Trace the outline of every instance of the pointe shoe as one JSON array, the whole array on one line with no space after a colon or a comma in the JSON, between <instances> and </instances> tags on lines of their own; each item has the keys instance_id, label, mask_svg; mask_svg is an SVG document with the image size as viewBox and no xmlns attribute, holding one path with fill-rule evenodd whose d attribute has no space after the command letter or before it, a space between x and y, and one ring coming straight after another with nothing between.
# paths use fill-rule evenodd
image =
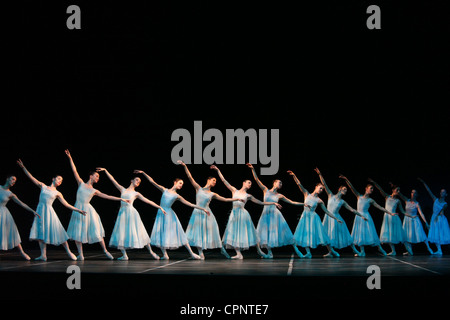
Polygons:
<instances>
[{"instance_id":1,"label":"pointe shoe","mask_svg":"<svg viewBox=\"0 0 450 320\"><path fill-rule=\"evenodd\" d=\"M113 260L114 258L111 254L110 252L106 251L104 252L108 259Z\"/></svg>"},{"instance_id":2,"label":"pointe shoe","mask_svg":"<svg viewBox=\"0 0 450 320\"><path fill-rule=\"evenodd\" d=\"M127 255L124 255L118 258L117 259L117 260L124 261L128 261L129 259Z\"/></svg>"},{"instance_id":3,"label":"pointe shoe","mask_svg":"<svg viewBox=\"0 0 450 320\"><path fill-rule=\"evenodd\" d=\"M381 248L379 248L378 251L384 256L386 256L387 255L385 251Z\"/></svg>"},{"instance_id":4,"label":"pointe shoe","mask_svg":"<svg viewBox=\"0 0 450 320\"><path fill-rule=\"evenodd\" d=\"M237 255L231 257L231 259L236 260L242 260L243 258L242 254L240 252L239 254L235 254Z\"/></svg>"},{"instance_id":5,"label":"pointe shoe","mask_svg":"<svg viewBox=\"0 0 450 320\"><path fill-rule=\"evenodd\" d=\"M340 256L338 252L334 250L332 250L331 253L336 257L340 257Z\"/></svg>"},{"instance_id":6,"label":"pointe shoe","mask_svg":"<svg viewBox=\"0 0 450 320\"><path fill-rule=\"evenodd\" d=\"M227 252L223 246L221 249L221 253L228 259L230 259L230 256Z\"/></svg>"},{"instance_id":7,"label":"pointe shoe","mask_svg":"<svg viewBox=\"0 0 450 320\"><path fill-rule=\"evenodd\" d=\"M46 256L42 256L42 255L34 259L36 261L47 261L47 257Z\"/></svg>"},{"instance_id":8,"label":"pointe shoe","mask_svg":"<svg viewBox=\"0 0 450 320\"><path fill-rule=\"evenodd\" d=\"M325 258L332 258L333 256L334 255L330 252L322 256Z\"/></svg>"},{"instance_id":9,"label":"pointe shoe","mask_svg":"<svg viewBox=\"0 0 450 320\"><path fill-rule=\"evenodd\" d=\"M311 259L312 257L312 255L309 251L305 256L304 254L304 258Z\"/></svg>"},{"instance_id":10,"label":"pointe shoe","mask_svg":"<svg viewBox=\"0 0 450 320\"><path fill-rule=\"evenodd\" d=\"M155 260L160 260L160 258L157 254L152 251L151 253L150 251L150 253Z\"/></svg>"},{"instance_id":11,"label":"pointe shoe","mask_svg":"<svg viewBox=\"0 0 450 320\"><path fill-rule=\"evenodd\" d=\"M164 255L159 259L162 260L169 260L169 256L166 254Z\"/></svg>"},{"instance_id":12,"label":"pointe shoe","mask_svg":"<svg viewBox=\"0 0 450 320\"><path fill-rule=\"evenodd\" d=\"M296 246L294 249L299 258L304 258L304 256Z\"/></svg>"},{"instance_id":13,"label":"pointe shoe","mask_svg":"<svg viewBox=\"0 0 450 320\"><path fill-rule=\"evenodd\" d=\"M391 252L386 255L390 256L396 256L396 251L391 251Z\"/></svg>"},{"instance_id":14,"label":"pointe shoe","mask_svg":"<svg viewBox=\"0 0 450 320\"><path fill-rule=\"evenodd\" d=\"M84 261L84 256L82 255L78 255L76 258L77 261Z\"/></svg>"},{"instance_id":15,"label":"pointe shoe","mask_svg":"<svg viewBox=\"0 0 450 320\"><path fill-rule=\"evenodd\" d=\"M21 252L22 257L26 260L29 261L31 259L25 252Z\"/></svg>"},{"instance_id":16,"label":"pointe shoe","mask_svg":"<svg viewBox=\"0 0 450 320\"><path fill-rule=\"evenodd\" d=\"M198 255L194 253L192 253L191 256L193 259L198 260L202 260L201 256ZM203 259L204 261L204 258Z\"/></svg>"},{"instance_id":17,"label":"pointe shoe","mask_svg":"<svg viewBox=\"0 0 450 320\"><path fill-rule=\"evenodd\" d=\"M77 260L77 256L75 256L72 252L68 252L68 255L70 259L76 261Z\"/></svg>"}]
</instances>

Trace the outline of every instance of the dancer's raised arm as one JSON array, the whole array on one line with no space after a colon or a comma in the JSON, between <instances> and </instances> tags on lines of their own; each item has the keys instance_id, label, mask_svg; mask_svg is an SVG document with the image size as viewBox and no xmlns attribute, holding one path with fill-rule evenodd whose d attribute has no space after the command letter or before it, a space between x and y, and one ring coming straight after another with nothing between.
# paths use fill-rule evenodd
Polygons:
<instances>
[{"instance_id":1,"label":"dancer's raised arm","mask_svg":"<svg viewBox=\"0 0 450 320\"><path fill-rule=\"evenodd\" d=\"M358 199L361 196L359 192L357 192L353 185L351 183L348 179L348 178L341 174L340 173L339 178L344 179L351 190Z\"/></svg>"},{"instance_id":2,"label":"dancer's raised arm","mask_svg":"<svg viewBox=\"0 0 450 320\"><path fill-rule=\"evenodd\" d=\"M74 163L70 153L68 149L66 149L65 152L67 156L69 159L70 163L75 179L76 180L78 185L82 183L83 182L77 171L76 167Z\"/></svg>"},{"instance_id":3,"label":"dancer's raised arm","mask_svg":"<svg viewBox=\"0 0 450 320\"><path fill-rule=\"evenodd\" d=\"M117 189L118 189L121 193L124 188L124 187L120 185L108 171L107 169L101 167L97 167L96 170L98 172L104 171L105 172L107 176Z\"/></svg>"},{"instance_id":4,"label":"dancer's raised arm","mask_svg":"<svg viewBox=\"0 0 450 320\"><path fill-rule=\"evenodd\" d=\"M320 179L322 184L323 185L326 192L328 196L332 196L333 194L327 185L325 181L323 176L318 168L316 167L314 170L319 176Z\"/></svg>"},{"instance_id":5,"label":"dancer's raised arm","mask_svg":"<svg viewBox=\"0 0 450 320\"><path fill-rule=\"evenodd\" d=\"M428 185L427 185L423 179L419 178L417 179L421 182L422 182L427 191L433 200L434 202L437 198L432 192Z\"/></svg>"},{"instance_id":6,"label":"dancer's raised arm","mask_svg":"<svg viewBox=\"0 0 450 320\"><path fill-rule=\"evenodd\" d=\"M373 179L369 178L368 177L368 181L372 183L380 192L385 199L389 197L389 195L376 183Z\"/></svg>"},{"instance_id":7,"label":"dancer's raised arm","mask_svg":"<svg viewBox=\"0 0 450 320\"><path fill-rule=\"evenodd\" d=\"M252 164L248 163L246 165L251 169L253 176L258 185L262 190L264 192L266 192L268 189L260 180L257 175L255 170Z\"/></svg>"},{"instance_id":8,"label":"dancer's raised arm","mask_svg":"<svg viewBox=\"0 0 450 320\"><path fill-rule=\"evenodd\" d=\"M152 177L151 177L143 171L141 170L134 170L134 173L137 174L142 174L157 188L162 192L164 192L165 188L162 186L156 183Z\"/></svg>"},{"instance_id":9,"label":"dancer's raised arm","mask_svg":"<svg viewBox=\"0 0 450 320\"><path fill-rule=\"evenodd\" d=\"M187 166L183 161L179 160L178 159L177 163L183 166L185 170L187 176L189 180L195 189L196 191L200 188L201 188L199 184L194 180Z\"/></svg>"},{"instance_id":10,"label":"dancer's raised arm","mask_svg":"<svg viewBox=\"0 0 450 320\"><path fill-rule=\"evenodd\" d=\"M18 158L17 163L21 169L22 168L27 177L36 185L39 187L42 187L43 183L38 180L33 176L31 174L25 167L21 159L19 159Z\"/></svg>"},{"instance_id":11,"label":"dancer's raised arm","mask_svg":"<svg viewBox=\"0 0 450 320\"><path fill-rule=\"evenodd\" d=\"M303 187L299 180L294 173L290 170L288 170L287 173L291 175L292 177L293 175L294 180L306 198L306 196L310 194L309 193L306 189L306 188Z\"/></svg>"},{"instance_id":12,"label":"dancer's raised arm","mask_svg":"<svg viewBox=\"0 0 450 320\"><path fill-rule=\"evenodd\" d=\"M219 169L215 165L211 165L210 168L211 169L216 170L220 178L227 188L233 193L236 191L236 188L234 187L227 181L226 180Z\"/></svg>"}]
</instances>

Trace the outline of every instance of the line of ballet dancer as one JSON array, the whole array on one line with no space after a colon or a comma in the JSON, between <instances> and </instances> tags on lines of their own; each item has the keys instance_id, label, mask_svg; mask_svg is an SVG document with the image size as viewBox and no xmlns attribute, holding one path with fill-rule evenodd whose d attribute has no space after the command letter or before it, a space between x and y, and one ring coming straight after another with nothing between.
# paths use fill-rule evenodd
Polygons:
<instances>
[{"instance_id":1,"label":"line of ballet dancer","mask_svg":"<svg viewBox=\"0 0 450 320\"><path fill-rule=\"evenodd\" d=\"M312 258L311 250L324 245L329 252L323 257L339 257L337 250L350 246L357 258L365 256L365 246L375 246L382 255L396 255L395 245L403 244L406 250L404 254L413 255L412 244L424 243L430 254L442 255L441 245L450 244L450 227L445 216L447 191L443 188L437 198L423 180L419 179L433 200L433 212L429 225L417 200L418 192L414 188L409 199L402 194L398 186L391 185L391 194L386 193L379 184L370 178L363 195L358 192L346 176L340 175L346 184L339 187L336 195L330 190L319 168L314 168L320 179L311 194L292 171L287 171L304 195L304 202L292 201L278 191L284 186L280 179L274 180L270 189L260 180L252 164L247 164L257 184L263 192L263 202L248 193L253 181L245 179L239 189L230 184L216 165L210 166L232 194L229 199L211 191L218 181L214 176L208 177L203 187L196 182L185 163L178 161L196 192L196 204L187 201L177 192L185 185L182 179L176 178L169 189L157 183L143 170L134 170L134 174L140 174L163 193L158 205L135 190L142 182L140 177L134 176L126 188L118 183L107 169L100 167L90 173L86 183L81 179L69 150L64 150L78 186L75 205L71 206L57 189L63 181L62 175L55 175L48 186L34 177L20 159L16 162L29 179L40 188L39 202L35 211L24 203L9 189L17 183L17 176L8 175L0 190L0 250L17 248L24 259L31 260L23 250L19 233L13 218L6 205L10 199L35 215L28 239L38 241L41 255L34 260L47 261L47 245L62 245L71 260L84 260L83 244L99 243L107 259L115 259L107 249L104 239L105 232L99 215L90 202L94 196L121 203L108 246L121 250L122 256L117 260L128 260L127 249L147 248L153 259L170 259L167 251L184 246L193 259L205 260L204 250L217 249L228 259L243 259L242 251L255 247L261 258L270 259L274 257L271 249L290 245L299 258ZM232 207L223 236L220 237L218 223L209 206L212 199L232 203ZM150 236L132 202L137 199L158 209ZM303 211L293 234L282 213L280 200L294 206L303 206ZM105 194L94 188L103 171L120 193L120 197ZM172 206L177 200L193 209L185 232ZM56 199L73 212L66 232L52 205ZM256 229L245 205L249 200L263 207ZM380 234L378 234L369 210L373 206L384 213ZM351 233L340 213L342 206L355 215ZM353 208L343 199L349 188L357 198L357 209ZM370 197L376 187L385 199L385 207L380 206ZM77 257L70 250L68 240L74 240L78 251ZM328 194L327 207L319 196L324 191ZM325 214L322 221L316 211L319 206ZM153 251L152 244L163 252L161 257ZM388 244L391 251L387 254L381 244ZM429 242L436 244L437 251L433 252ZM421 218L429 232L427 236L420 220ZM233 249L236 253L231 257L226 249ZM402 224L399 213L404 215ZM192 247L197 249L198 254L193 252ZM400 201L405 201L405 210ZM307 252L302 253L299 247Z\"/></svg>"}]
</instances>

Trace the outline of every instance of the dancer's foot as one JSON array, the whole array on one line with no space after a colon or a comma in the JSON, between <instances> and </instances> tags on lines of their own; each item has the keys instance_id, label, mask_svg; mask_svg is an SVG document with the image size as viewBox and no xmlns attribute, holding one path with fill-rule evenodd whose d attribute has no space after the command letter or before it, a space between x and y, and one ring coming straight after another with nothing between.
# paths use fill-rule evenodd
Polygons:
<instances>
[{"instance_id":1,"label":"dancer's foot","mask_svg":"<svg viewBox=\"0 0 450 320\"><path fill-rule=\"evenodd\" d=\"M82 255L78 255L76 258L77 261L84 261L84 256Z\"/></svg>"},{"instance_id":2,"label":"dancer's foot","mask_svg":"<svg viewBox=\"0 0 450 320\"><path fill-rule=\"evenodd\" d=\"M106 251L104 252L108 259L113 260L114 258L111 254L110 252Z\"/></svg>"},{"instance_id":3,"label":"dancer's foot","mask_svg":"<svg viewBox=\"0 0 450 320\"><path fill-rule=\"evenodd\" d=\"M47 257L42 255L36 258L35 257L35 261L47 261Z\"/></svg>"},{"instance_id":4,"label":"dancer's foot","mask_svg":"<svg viewBox=\"0 0 450 320\"><path fill-rule=\"evenodd\" d=\"M396 256L396 251L391 251L391 252L386 255L390 256Z\"/></svg>"},{"instance_id":5,"label":"dancer's foot","mask_svg":"<svg viewBox=\"0 0 450 320\"><path fill-rule=\"evenodd\" d=\"M243 258L242 254L240 253L236 254L236 255L231 257L231 259L238 260L242 260Z\"/></svg>"},{"instance_id":6,"label":"dancer's foot","mask_svg":"<svg viewBox=\"0 0 450 320\"><path fill-rule=\"evenodd\" d=\"M201 258L202 257L194 253L192 253L191 256L192 259L198 260L204 260L204 256L203 255L203 259Z\"/></svg>"},{"instance_id":7,"label":"dancer's foot","mask_svg":"<svg viewBox=\"0 0 450 320\"><path fill-rule=\"evenodd\" d=\"M230 256L227 252L223 246L221 249L221 253L228 259L230 259Z\"/></svg>"},{"instance_id":8,"label":"dancer's foot","mask_svg":"<svg viewBox=\"0 0 450 320\"><path fill-rule=\"evenodd\" d=\"M67 253L70 259L76 261L77 260L77 256L76 256L71 252L70 251L68 252Z\"/></svg>"},{"instance_id":9,"label":"dancer's foot","mask_svg":"<svg viewBox=\"0 0 450 320\"><path fill-rule=\"evenodd\" d=\"M129 259L127 255L124 255L118 258L117 259L117 260L122 261L128 261Z\"/></svg>"},{"instance_id":10,"label":"dancer's foot","mask_svg":"<svg viewBox=\"0 0 450 320\"><path fill-rule=\"evenodd\" d=\"M328 254L323 255L324 258L332 258L333 256L334 255L330 252L326 253Z\"/></svg>"},{"instance_id":11,"label":"dancer's foot","mask_svg":"<svg viewBox=\"0 0 450 320\"><path fill-rule=\"evenodd\" d=\"M28 257L30 256L28 255L23 251L21 252L20 252L23 258L28 261L32 258Z\"/></svg>"},{"instance_id":12,"label":"dancer's foot","mask_svg":"<svg viewBox=\"0 0 450 320\"><path fill-rule=\"evenodd\" d=\"M159 259L162 260L169 260L169 257L167 253L163 254L163 256Z\"/></svg>"},{"instance_id":13,"label":"dancer's foot","mask_svg":"<svg viewBox=\"0 0 450 320\"><path fill-rule=\"evenodd\" d=\"M294 250L299 257L300 258L304 258L304 256L297 247L294 247Z\"/></svg>"},{"instance_id":14,"label":"dancer's foot","mask_svg":"<svg viewBox=\"0 0 450 320\"><path fill-rule=\"evenodd\" d=\"M312 258L312 254L310 252L306 252L308 253L304 255L304 258L311 259Z\"/></svg>"},{"instance_id":15,"label":"dancer's foot","mask_svg":"<svg viewBox=\"0 0 450 320\"><path fill-rule=\"evenodd\" d=\"M386 256L387 255L385 251L380 247L378 247L378 251L384 256Z\"/></svg>"}]
</instances>

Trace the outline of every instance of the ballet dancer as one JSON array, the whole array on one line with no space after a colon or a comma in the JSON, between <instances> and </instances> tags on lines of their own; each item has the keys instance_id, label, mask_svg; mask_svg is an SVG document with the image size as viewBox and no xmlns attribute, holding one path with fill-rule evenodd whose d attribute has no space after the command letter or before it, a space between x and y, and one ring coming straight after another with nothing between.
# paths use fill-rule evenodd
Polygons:
<instances>
[{"instance_id":1,"label":"ballet dancer","mask_svg":"<svg viewBox=\"0 0 450 320\"><path fill-rule=\"evenodd\" d=\"M430 220L430 226L428 234L428 241L435 244L437 248L437 251L433 253L436 255L442 255L441 245L450 244L450 229L447 218L445 217L444 212L448 206L445 200L447 193L446 189L441 189L439 196L439 198L434 195L428 185L420 178L417 179L422 182L434 202L433 205L433 212L432 216Z\"/></svg>"},{"instance_id":2,"label":"ballet dancer","mask_svg":"<svg viewBox=\"0 0 450 320\"><path fill-rule=\"evenodd\" d=\"M22 202L15 194L10 191L10 188L15 185L17 178L12 175L7 176L7 177L4 185L0 186L0 250L9 250L17 247L22 257L26 260L30 260L29 255L25 253L21 245L21 239L17 227L13 218L11 214L6 205L11 199L16 203L28 211L32 212L38 219L40 218L39 214L28 206L28 205Z\"/></svg>"},{"instance_id":3,"label":"ballet dancer","mask_svg":"<svg viewBox=\"0 0 450 320\"><path fill-rule=\"evenodd\" d=\"M159 209L156 217L151 235L151 244L160 248L163 254L162 259L169 259L167 249L176 249L182 246L186 248L193 259L201 260L201 257L193 252L189 244L189 242L181 224L176 214L172 208L173 203L178 200L186 205L199 210L208 215L210 214L208 210L185 200L185 199L176 192L181 189L184 183L182 179L175 179L171 188L166 188L158 184L147 174L141 170L135 170L134 173L142 174L158 189L162 192L162 196L160 202L161 207L165 209L166 215Z\"/></svg>"},{"instance_id":4,"label":"ballet dancer","mask_svg":"<svg viewBox=\"0 0 450 320\"><path fill-rule=\"evenodd\" d=\"M364 195L358 193L346 176L341 175L338 177L344 179L351 190L357 198L357 211L361 213L366 219L365 221L361 216L355 216L355 217L351 234L354 240L354 244L360 246L360 254L354 256L365 257L365 251L364 247L368 245L377 247L380 253L386 257L386 253L381 246L379 238L372 218L369 212L369 208L371 205L384 212L393 215L393 214L375 202L370 196L373 192L374 188L372 184L367 184L366 186Z\"/></svg>"},{"instance_id":5,"label":"ballet dancer","mask_svg":"<svg viewBox=\"0 0 450 320\"><path fill-rule=\"evenodd\" d=\"M84 260L83 249L83 243L99 243L107 258L111 260L114 259L107 249L104 240L105 232L100 217L94 208L90 203L92 197L96 196L110 200L130 202L130 200L107 195L93 188L93 185L99 181L99 173L94 171L90 173L89 179L85 184L80 177L70 153L69 150L64 150L68 158L76 181L78 185L75 207L85 211L87 215L81 215L73 211L67 231L69 238L75 241L78 251L77 260Z\"/></svg>"},{"instance_id":6,"label":"ballet dancer","mask_svg":"<svg viewBox=\"0 0 450 320\"><path fill-rule=\"evenodd\" d=\"M338 190L337 194L333 194L327 185L323 176L318 168L314 168L315 172L317 173L328 196L327 210L334 214L337 218L342 220L344 223L336 223L336 219L332 219L327 215L325 215L322 222L325 229L330 239L330 246L334 249L341 249L350 246L355 254L360 255L360 253L356 248L353 242L353 239L345 222L342 218L339 212L342 207L344 207L348 210L356 215L360 216L364 220L368 221L363 215L349 205L346 201L342 199L342 196L346 195L348 190L346 186L340 186ZM330 256L329 252L325 257Z\"/></svg>"},{"instance_id":7,"label":"ballet dancer","mask_svg":"<svg viewBox=\"0 0 450 320\"><path fill-rule=\"evenodd\" d=\"M319 194L323 192L324 186L320 183L317 184L314 190L311 194L303 187L299 180L293 172L289 170L288 173L292 176L305 198L305 207L294 233L295 244L305 248L306 252L305 258L311 258L312 256L309 248L315 248L319 245L323 245L327 247L329 255L327 256L333 256L339 257L339 255L330 245L331 242L324 227L319 217L315 210L319 204L324 212L339 223L343 222L332 213L328 211L323 202L319 197Z\"/></svg>"},{"instance_id":8,"label":"ballet dancer","mask_svg":"<svg viewBox=\"0 0 450 320\"><path fill-rule=\"evenodd\" d=\"M81 214L85 215L86 212L71 205L66 201L61 193L56 188L61 185L63 178L59 175L53 177L51 185L48 186L36 179L25 167L21 159L20 158L17 162L20 168L22 168L26 176L36 185L41 189L39 201L36 211L41 217L35 216L29 236L30 240L37 240L40 248L41 254L36 260L47 261L47 244L56 245L62 245L71 259L76 260L76 256L71 252L67 241L69 238L67 233L63 227L52 205L56 198L66 207Z\"/></svg>"},{"instance_id":9,"label":"ballet dancer","mask_svg":"<svg viewBox=\"0 0 450 320\"><path fill-rule=\"evenodd\" d=\"M197 205L208 210L209 214L207 214L195 208L193 211L186 230L186 235L190 245L196 247L202 260L206 259L202 250L208 249L221 248L221 252L225 257L230 258L222 243L217 222L214 215L210 209L209 204L213 198L224 202L243 201L242 199L234 198L225 198L211 191L211 188L215 186L217 181L215 177L208 177L206 184L203 188L194 180L186 164L180 160L176 162L183 166L187 176L196 191L196 205Z\"/></svg>"},{"instance_id":10,"label":"ballet dancer","mask_svg":"<svg viewBox=\"0 0 450 320\"><path fill-rule=\"evenodd\" d=\"M231 259L244 259L241 250L246 250L252 246L256 246L258 254L265 259L266 254L261 250L257 233L249 213L244 207L248 200L261 205L273 205L280 209L281 209L281 205L276 202L263 202L255 198L247 192L251 186L252 182L249 180L244 180L242 186L239 190L231 185L224 177L218 168L213 164L210 168L216 171L224 184L232 193L232 197L235 198L242 199L244 202L237 201L233 202L233 207L229 217L228 222L223 237L223 243L228 248L233 248L237 254L231 257Z\"/></svg>"},{"instance_id":11,"label":"ballet dancer","mask_svg":"<svg viewBox=\"0 0 450 320\"><path fill-rule=\"evenodd\" d=\"M153 258L159 261L160 257L152 250L150 243L150 238L141 219L138 211L133 207L133 203L136 198L160 210L165 214L165 211L158 205L152 201L146 198L140 193L135 190L140 184L142 180L138 177L134 177L130 182L130 184L127 189L120 185L109 172L109 171L104 168L98 167L97 172L104 171L113 184L121 193L120 198L129 200L129 202L122 201L120 209L110 239L109 246L118 248L123 255L117 259L125 261L129 260L126 250L129 249L146 247Z\"/></svg>"},{"instance_id":12,"label":"ballet dancer","mask_svg":"<svg viewBox=\"0 0 450 320\"><path fill-rule=\"evenodd\" d=\"M418 194L417 190L413 189L411 193L410 199L406 198L402 193L397 194L401 199L405 201L405 216L403 222L403 229L405 233L406 241L411 244L416 243L424 242L425 243L430 254L434 254L430 247L427 238L427 236L419 219L418 218L419 214L426 226L429 230L429 224L428 224L418 201L417 200ZM405 255L413 255L412 246L409 252L402 253Z\"/></svg>"},{"instance_id":13,"label":"ballet dancer","mask_svg":"<svg viewBox=\"0 0 450 320\"><path fill-rule=\"evenodd\" d=\"M267 258L273 258L272 248L291 245L296 253L302 259L304 256L300 251L295 244L293 233L284 218L280 210L274 206L264 206L263 211L257 225L256 230L262 248L267 248L268 251ZM296 206L304 206L304 203L292 201L279 192L282 186L282 181L278 179L273 181L272 188L268 189L261 181L258 177L252 164L248 163L246 164L251 170L254 178L258 185L262 190L264 194L264 202L277 202L281 200Z\"/></svg>"},{"instance_id":14,"label":"ballet dancer","mask_svg":"<svg viewBox=\"0 0 450 320\"><path fill-rule=\"evenodd\" d=\"M382 225L380 233L380 243L388 243L392 251L386 255L396 256L395 244L403 243L408 253L412 254L411 250L411 246L406 240L406 236L403 229L401 221L399 215L396 213L397 207L401 213L406 214L402 206L399 198L400 188L394 185L391 185L392 189L392 194L390 195L385 192L373 179L369 178L368 181L372 183L380 192L385 199L385 209L395 214L394 216L384 213Z\"/></svg>"}]
</instances>

